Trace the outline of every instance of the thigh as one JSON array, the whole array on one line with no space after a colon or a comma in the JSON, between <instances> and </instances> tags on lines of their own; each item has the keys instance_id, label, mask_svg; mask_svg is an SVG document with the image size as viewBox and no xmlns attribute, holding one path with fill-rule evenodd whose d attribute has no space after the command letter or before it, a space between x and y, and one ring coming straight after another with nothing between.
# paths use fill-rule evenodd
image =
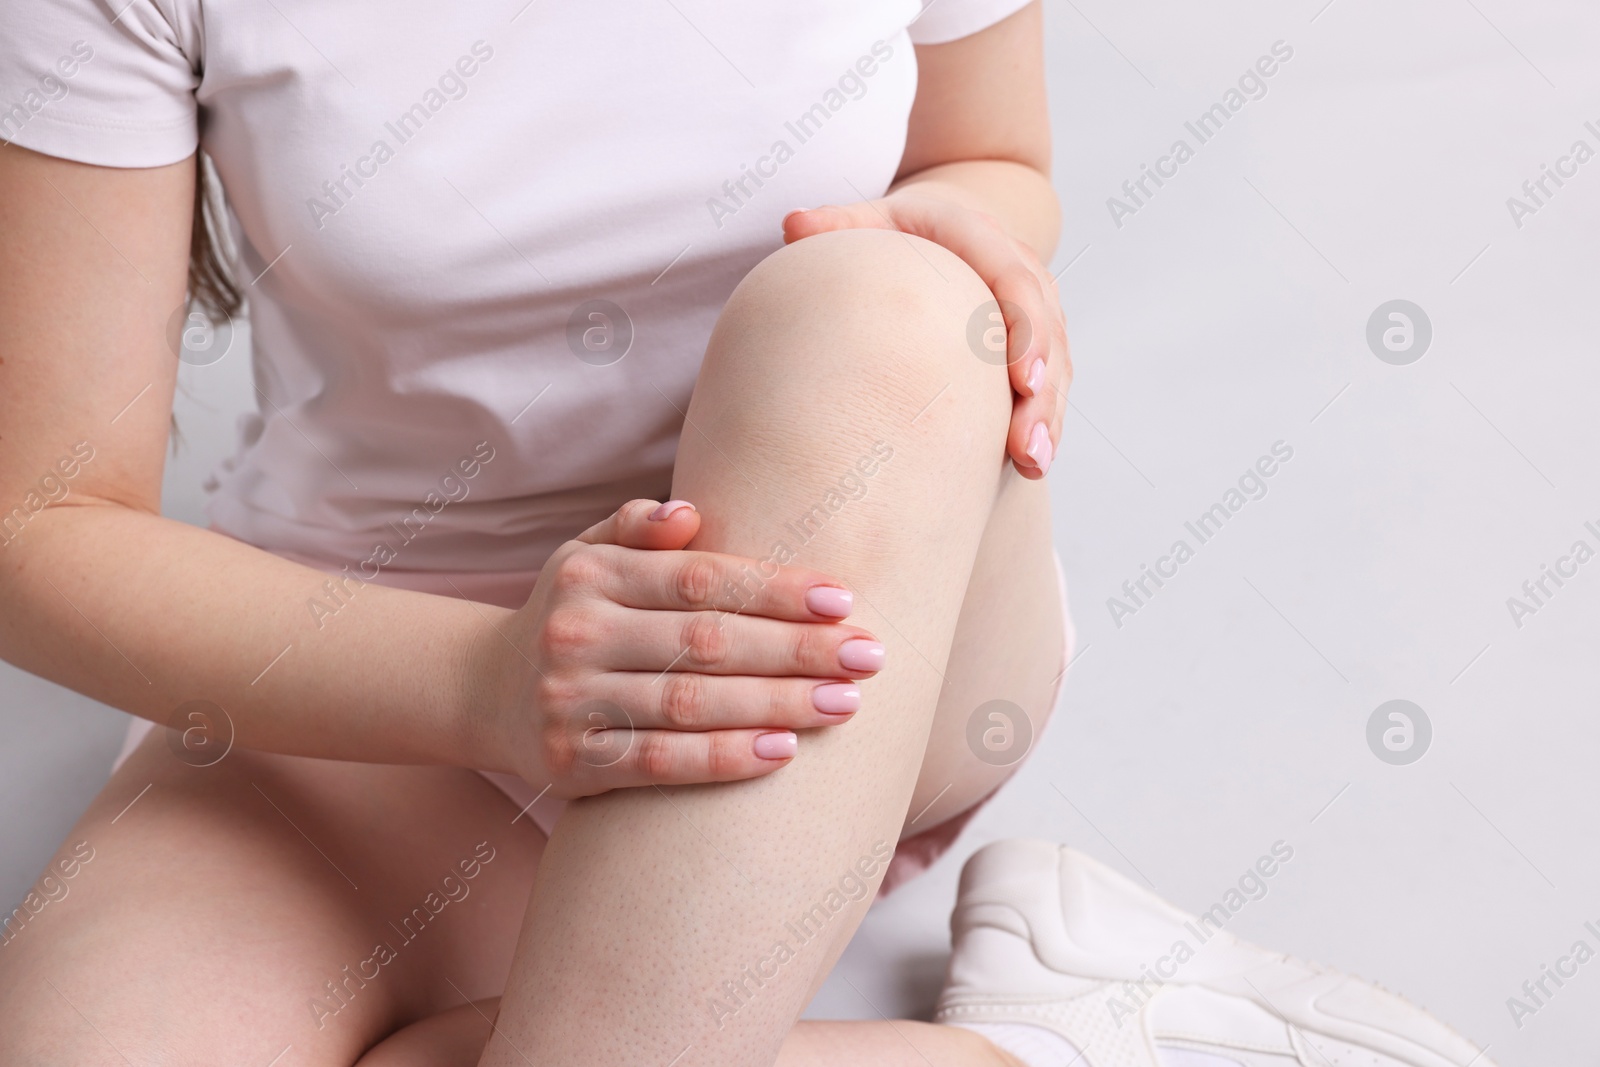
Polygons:
<instances>
[{"instance_id":1,"label":"thigh","mask_svg":"<svg viewBox=\"0 0 1600 1067\"><path fill-rule=\"evenodd\" d=\"M967 809L1004 782L1031 748L1051 713L1062 664L1065 621L1053 551L1047 481L1023 479L1008 467L974 562L945 670L937 711L902 837L922 832ZM1006 702L1026 716L1026 725L996 716L995 700Z\"/></svg>"},{"instance_id":2,"label":"thigh","mask_svg":"<svg viewBox=\"0 0 1600 1067\"><path fill-rule=\"evenodd\" d=\"M156 730L128 759L75 827L41 883L42 908L10 926L0 961L0 1063L69 1064L268 1062L290 1047L282 1063L348 1065L387 1034L414 1019L500 991L544 836L480 775L459 769L364 765L234 750L213 767L190 767L168 750L165 730Z\"/></svg>"}]
</instances>

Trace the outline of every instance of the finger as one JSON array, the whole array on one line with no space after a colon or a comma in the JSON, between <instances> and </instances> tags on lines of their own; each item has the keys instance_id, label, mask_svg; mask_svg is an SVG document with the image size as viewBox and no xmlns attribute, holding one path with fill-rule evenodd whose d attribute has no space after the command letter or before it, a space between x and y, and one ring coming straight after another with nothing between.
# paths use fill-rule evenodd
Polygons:
<instances>
[{"instance_id":1,"label":"finger","mask_svg":"<svg viewBox=\"0 0 1600 1067\"><path fill-rule=\"evenodd\" d=\"M792 731L728 730L694 733L669 730L605 730L589 737L576 770L580 786L594 792L651 785L675 785L744 780L764 775L788 765L797 754L798 738Z\"/></svg>"},{"instance_id":2,"label":"finger","mask_svg":"<svg viewBox=\"0 0 1600 1067\"><path fill-rule=\"evenodd\" d=\"M1053 412L1050 424L1052 440L1059 455L1062 427L1066 413L1073 370L1065 317L1058 300L1053 307L1059 313L1052 321L1052 352L1047 379L1047 388L1053 400Z\"/></svg>"},{"instance_id":3,"label":"finger","mask_svg":"<svg viewBox=\"0 0 1600 1067\"><path fill-rule=\"evenodd\" d=\"M1029 386L1038 385L1020 393L1024 398L1015 405L1007 449L1024 475L1043 477L1058 450L1066 402L1065 384L1070 380L1071 371L1064 317L1051 278L1041 269L1034 270L1035 285L1017 294L1020 300L1030 300L1036 292L1042 304L1028 316L1046 344L1048 356L1033 363L1037 370L1031 372Z\"/></svg>"},{"instance_id":4,"label":"finger","mask_svg":"<svg viewBox=\"0 0 1600 1067\"><path fill-rule=\"evenodd\" d=\"M849 205L829 205L817 208L796 210L785 216L782 223L785 244L821 233L853 228L896 229L891 216L878 202L859 202Z\"/></svg>"},{"instance_id":5,"label":"finger","mask_svg":"<svg viewBox=\"0 0 1600 1067\"><path fill-rule=\"evenodd\" d=\"M1053 395L1048 388L1035 397L1019 397L1015 401L1007 439L1007 452L1021 474L1030 478L1043 477L1048 471L1055 455L1055 416Z\"/></svg>"},{"instance_id":6,"label":"finger","mask_svg":"<svg viewBox=\"0 0 1600 1067\"><path fill-rule=\"evenodd\" d=\"M936 201L904 198L889 206L897 228L935 242L959 256L989 288L999 307L1007 329L1006 360L1014 391L1028 397L1044 382L1050 352L1048 323L1059 310L1059 304L1048 298L1031 250L1004 231L992 218L971 210L954 211Z\"/></svg>"},{"instance_id":7,"label":"finger","mask_svg":"<svg viewBox=\"0 0 1600 1067\"><path fill-rule=\"evenodd\" d=\"M1054 399L1054 411L1052 425L1052 437L1059 452L1062 431L1073 373L1070 354L1064 334L1060 339L1062 355L1060 359L1052 361L1054 377L1049 386L1050 392Z\"/></svg>"},{"instance_id":8,"label":"finger","mask_svg":"<svg viewBox=\"0 0 1600 1067\"><path fill-rule=\"evenodd\" d=\"M595 622L613 636L596 666L615 671L681 671L721 675L851 679L869 677L884 667L885 649L869 632L846 623L814 623L792 622L713 611L636 611L609 605Z\"/></svg>"},{"instance_id":9,"label":"finger","mask_svg":"<svg viewBox=\"0 0 1600 1067\"><path fill-rule=\"evenodd\" d=\"M624 504L611 515L582 533L575 540L589 544L607 544L639 549L682 549L699 530L700 518L694 506L687 501L675 500L662 503L645 499L635 499Z\"/></svg>"},{"instance_id":10,"label":"finger","mask_svg":"<svg viewBox=\"0 0 1600 1067\"><path fill-rule=\"evenodd\" d=\"M680 671L663 672L612 672L597 677L592 693L625 711L634 727L698 732L739 728L814 728L847 722L862 704L859 685L834 678L801 678L712 675Z\"/></svg>"},{"instance_id":11,"label":"finger","mask_svg":"<svg viewBox=\"0 0 1600 1067\"><path fill-rule=\"evenodd\" d=\"M1066 359L1051 360L1051 372L1039 394L1032 397L1019 397L1015 400L1007 440L1007 453L1016 465L1018 472L1029 478L1040 478L1046 474L1057 456L1066 409L1067 393L1059 385L1070 377Z\"/></svg>"},{"instance_id":12,"label":"finger","mask_svg":"<svg viewBox=\"0 0 1600 1067\"><path fill-rule=\"evenodd\" d=\"M821 572L721 553L696 551L645 553L617 550L598 553L605 565L597 569L593 590L617 604L636 609L662 611L697 611L710 610L802 622L828 621L847 617L853 609L853 595L840 582Z\"/></svg>"},{"instance_id":13,"label":"finger","mask_svg":"<svg viewBox=\"0 0 1600 1067\"><path fill-rule=\"evenodd\" d=\"M1067 394L1061 386L1070 376L1068 362L1064 357L1050 361L1050 374L1039 394L1028 398L1017 398L1008 430L1007 451L1020 473L1029 478L1044 477L1057 456L1067 402Z\"/></svg>"},{"instance_id":14,"label":"finger","mask_svg":"<svg viewBox=\"0 0 1600 1067\"><path fill-rule=\"evenodd\" d=\"M1049 371L1048 364L1052 354L1052 319L1059 311L1053 311L1037 276L1024 260L1019 258L988 283L1006 324L1006 356L1008 373L1013 390L1020 396L1033 397L1045 389Z\"/></svg>"}]
</instances>

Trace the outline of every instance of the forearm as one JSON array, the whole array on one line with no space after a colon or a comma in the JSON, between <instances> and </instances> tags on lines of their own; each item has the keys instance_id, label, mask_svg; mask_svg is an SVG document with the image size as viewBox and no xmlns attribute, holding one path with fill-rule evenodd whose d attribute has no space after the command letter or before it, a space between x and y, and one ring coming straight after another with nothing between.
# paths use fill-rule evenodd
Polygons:
<instances>
[{"instance_id":1,"label":"forearm","mask_svg":"<svg viewBox=\"0 0 1600 1067\"><path fill-rule=\"evenodd\" d=\"M1022 163L1003 160L975 159L935 165L905 176L891 187L890 192L907 191L938 198L993 216L1008 233L1030 247L1042 262L1048 263L1059 239L1060 219L1059 201L1048 177L1037 169Z\"/></svg>"},{"instance_id":2,"label":"forearm","mask_svg":"<svg viewBox=\"0 0 1600 1067\"><path fill-rule=\"evenodd\" d=\"M471 757L467 662L473 640L503 609L336 578L330 598L329 576L215 533L125 506L91 505L48 507L0 551L0 658L118 708L165 725L187 700L209 700L225 710L241 747L328 758L395 763L464 763ZM313 601L341 605L335 613L312 612Z\"/></svg>"}]
</instances>

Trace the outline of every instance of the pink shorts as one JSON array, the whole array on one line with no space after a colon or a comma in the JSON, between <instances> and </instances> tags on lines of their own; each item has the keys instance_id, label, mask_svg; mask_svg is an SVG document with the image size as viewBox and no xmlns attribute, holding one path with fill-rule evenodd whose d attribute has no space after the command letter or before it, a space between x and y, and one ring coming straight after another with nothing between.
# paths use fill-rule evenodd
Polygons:
<instances>
[{"instance_id":1,"label":"pink shorts","mask_svg":"<svg viewBox=\"0 0 1600 1067\"><path fill-rule=\"evenodd\" d=\"M459 597L514 609L524 606L539 572L458 572L402 571L382 570L374 583L430 594ZM877 895L879 899L933 864L949 848L974 815L998 792L998 787L969 808L939 824L899 841ZM543 793L517 776L497 772L479 771L549 836L567 801ZM1063 608L1064 636L1060 672L1056 677L1050 701L1052 712L1057 702L1074 644L1074 632L1068 607L1064 572L1058 554L1052 554ZM122 749L111 767L113 773L155 726L150 720L134 717L130 722ZM340 565L287 553L278 554L336 576ZM1039 742L1036 734L1028 751ZM1012 765L1012 774L1021 763Z\"/></svg>"}]
</instances>

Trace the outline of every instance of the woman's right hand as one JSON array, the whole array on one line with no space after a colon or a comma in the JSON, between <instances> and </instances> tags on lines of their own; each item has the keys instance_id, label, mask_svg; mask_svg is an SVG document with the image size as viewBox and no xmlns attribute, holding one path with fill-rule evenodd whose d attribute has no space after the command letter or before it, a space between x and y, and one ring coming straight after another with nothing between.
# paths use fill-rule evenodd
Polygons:
<instances>
[{"instance_id":1,"label":"woman's right hand","mask_svg":"<svg viewBox=\"0 0 1600 1067\"><path fill-rule=\"evenodd\" d=\"M797 752L796 730L845 723L860 705L859 681L882 668L884 650L869 632L840 622L851 611L851 593L824 573L720 553L683 550L699 529L700 516L688 503L635 500L551 554L525 607L485 629L473 658L480 694L477 747L483 768L509 770L558 797L572 798L624 787L728 781L759 777L787 764Z\"/></svg>"}]
</instances>

